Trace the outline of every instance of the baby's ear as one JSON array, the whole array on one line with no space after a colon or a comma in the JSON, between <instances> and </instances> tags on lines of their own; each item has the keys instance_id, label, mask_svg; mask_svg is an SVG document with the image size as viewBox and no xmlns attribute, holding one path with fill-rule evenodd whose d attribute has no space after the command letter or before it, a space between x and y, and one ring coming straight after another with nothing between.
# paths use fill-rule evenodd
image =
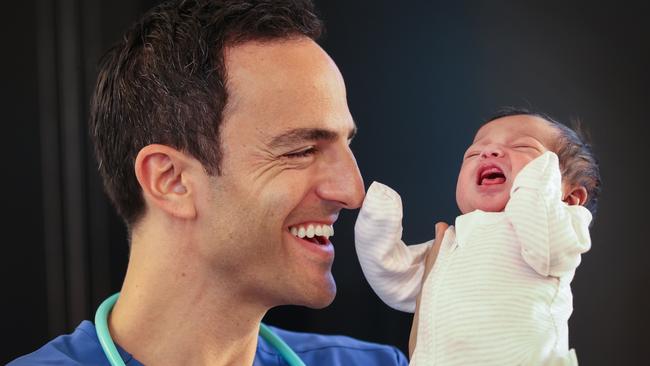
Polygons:
<instances>
[{"instance_id":1,"label":"baby's ear","mask_svg":"<svg viewBox=\"0 0 650 366\"><path fill-rule=\"evenodd\" d=\"M583 206L586 202L588 195L586 188L582 186L577 186L575 187L570 187L564 196L563 201L569 205L579 205Z\"/></svg>"}]
</instances>

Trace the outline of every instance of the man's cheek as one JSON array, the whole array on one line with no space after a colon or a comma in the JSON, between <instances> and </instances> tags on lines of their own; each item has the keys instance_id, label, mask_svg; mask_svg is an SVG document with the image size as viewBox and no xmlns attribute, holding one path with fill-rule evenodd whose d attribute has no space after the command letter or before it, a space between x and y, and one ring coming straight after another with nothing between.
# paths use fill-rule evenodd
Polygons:
<instances>
[{"instance_id":1,"label":"man's cheek","mask_svg":"<svg viewBox=\"0 0 650 366\"><path fill-rule=\"evenodd\" d=\"M259 208L263 217L263 220L269 223L275 223L279 221L285 221L286 218L290 210L290 199L287 194L283 194L282 192L272 191L256 196L253 204ZM260 224L264 225L264 221Z\"/></svg>"}]
</instances>

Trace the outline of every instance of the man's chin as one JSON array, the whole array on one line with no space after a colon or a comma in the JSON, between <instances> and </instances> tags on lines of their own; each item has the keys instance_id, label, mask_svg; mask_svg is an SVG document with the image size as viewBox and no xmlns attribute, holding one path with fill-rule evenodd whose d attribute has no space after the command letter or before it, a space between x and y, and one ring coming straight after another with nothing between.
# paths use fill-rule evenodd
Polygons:
<instances>
[{"instance_id":1,"label":"man's chin","mask_svg":"<svg viewBox=\"0 0 650 366\"><path fill-rule=\"evenodd\" d=\"M312 309L320 309L324 308L328 306L334 301L336 294L336 285L333 279L330 281L326 281L330 283L328 283L313 289L310 294L303 299L303 304L298 304Z\"/></svg>"},{"instance_id":2,"label":"man's chin","mask_svg":"<svg viewBox=\"0 0 650 366\"><path fill-rule=\"evenodd\" d=\"M335 297L336 296L330 296L330 297L322 299L320 299L311 303L304 305L307 307L313 309L322 309L330 305L333 301Z\"/></svg>"}]
</instances>

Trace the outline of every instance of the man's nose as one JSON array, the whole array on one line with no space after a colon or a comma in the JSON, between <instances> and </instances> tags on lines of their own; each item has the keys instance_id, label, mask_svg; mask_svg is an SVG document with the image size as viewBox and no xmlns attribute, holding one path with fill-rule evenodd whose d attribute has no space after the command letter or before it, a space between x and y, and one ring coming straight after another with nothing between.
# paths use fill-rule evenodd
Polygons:
<instances>
[{"instance_id":1,"label":"man's nose","mask_svg":"<svg viewBox=\"0 0 650 366\"><path fill-rule=\"evenodd\" d=\"M330 161L322 167L323 178L317 188L317 193L320 198L329 201L335 202L343 208L354 209L361 206L365 193L363 181L355 157L347 145L345 151L342 151L334 161Z\"/></svg>"},{"instance_id":2,"label":"man's nose","mask_svg":"<svg viewBox=\"0 0 650 366\"><path fill-rule=\"evenodd\" d=\"M483 147L481 154L480 153L481 158L493 158L502 157L504 156L504 152L501 146L500 146L496 144L490 144Z\"/></svg>"}]
</instances>

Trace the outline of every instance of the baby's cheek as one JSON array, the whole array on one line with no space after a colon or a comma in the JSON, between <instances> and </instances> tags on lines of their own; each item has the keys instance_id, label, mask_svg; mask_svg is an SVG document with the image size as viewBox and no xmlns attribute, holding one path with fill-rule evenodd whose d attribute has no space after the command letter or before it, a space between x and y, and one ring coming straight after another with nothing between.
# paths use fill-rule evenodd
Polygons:
<instances>
[{"instance_id":1,"label":"baby's cheek","mask_svg":"<svg viewBox=\"0 0 650 366\"><path fill-rule=\"evenodd\" d=\"M536 158L542 154L538 154L530 153L532 154L528 154L517 161L516 166L516 173L518 174L525 166Z\"/></svg>"}]
</instances>

